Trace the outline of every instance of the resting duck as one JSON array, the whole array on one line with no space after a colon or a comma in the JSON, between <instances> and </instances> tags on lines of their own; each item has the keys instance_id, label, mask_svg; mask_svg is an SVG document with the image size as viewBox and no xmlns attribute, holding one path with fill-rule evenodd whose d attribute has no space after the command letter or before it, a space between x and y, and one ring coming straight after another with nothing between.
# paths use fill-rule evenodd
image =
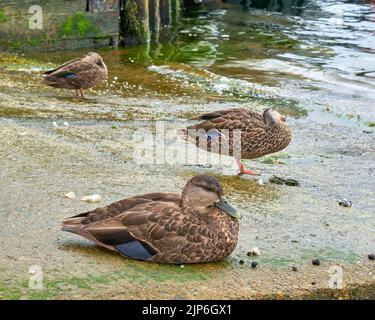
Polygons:
<instances>
[{"instance_id":1,"label":"resting duck","mask_svg":"<svg viewBox=\"0 0 375 320\"><path fill-rule=\"evenodd\" d=\"M236 248L239 226L239 215L233 207L223 198L223 190L218 180L212 176L200 175L191 179L185 186L181 194L169 193L152 193L128 198L114 203L106 207L96 209L64 220L62 230L77 234L103 247L117 251L128 258L160 263L182 264L218 261L228 256Z\"/></svg>"},{"instance_id":2,"label":"resting duck","mask_svg":"<svg viewBox=\"0 0 375 320\"><path fill-rule=\"evenodd\" d=\"M262 114L242 108L233 109L217 111L202 115L198 118L205 121L187 128L188 137L193 139L199 148L212 152L234 156L239 169L239 174L260 175L259 173L246 169L240 159L252 159L276 152L281 150L288 146L291 140L291 132L286 123L286 118L270 108L265 109Z\"/></svg>"},{"instance_id":3,"label":"resting duck","mask_svg":"<svg viewBox=\"0 0 375 320\"><path fill-rule=\"evenodd\" d=\"M84 89L92 88L107 78L108 72L107 68L101 56L95 52L91 52L81 59L76 59L68 62L57 68L44 73L45 78L42 83L52 87L76 90L76 96L84 98Z\"/></svg>"}]
</instances>

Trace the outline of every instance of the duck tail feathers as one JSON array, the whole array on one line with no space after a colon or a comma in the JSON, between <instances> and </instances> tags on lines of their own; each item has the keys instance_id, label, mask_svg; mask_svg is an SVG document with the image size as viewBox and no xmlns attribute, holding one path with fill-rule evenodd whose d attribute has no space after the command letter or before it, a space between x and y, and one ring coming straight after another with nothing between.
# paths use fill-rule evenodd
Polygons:
<instances>
[{"instance_id":1,"label":"duck tail feathers","mask_svg":"<svg viewBox=\"0 0 375 320\"><path fill-rule=\"evenodd\" d=\"M81 228L82 224L81 224L84 217L72 217L74 218L69 218L64 220L62 223L62 231L64 231L78 234L80 233L79 231Z\"/></svg>"}]
</instances>

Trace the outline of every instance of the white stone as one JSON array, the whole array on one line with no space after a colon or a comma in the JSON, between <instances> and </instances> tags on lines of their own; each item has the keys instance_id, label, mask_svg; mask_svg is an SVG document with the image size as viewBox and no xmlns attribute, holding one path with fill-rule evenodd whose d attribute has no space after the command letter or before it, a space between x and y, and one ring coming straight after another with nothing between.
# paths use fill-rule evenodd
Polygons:
<instances>
[{"instance_id":1,"label":"white stone","mask_svg":"<svg viewBox=\"0 0 375 320\"><path fill-rule=\"evenodd\" d=\"M260 248L254 247L251 249L251 254L255 256L260 256L261 254L260 250L258 249Z\"/></svg>"},{"instance_id":2,"label":"white stone","mask_svg":"<svg viewBox=\"0 0 375 320\"><path fill-rule=\"evenodd\" d=\"M81 198L81 201L89 203L97 203L102 201L101 196L97 194L95 194L91 195L85 196Z\"/></svg>"},{"instance_id":3,"label":"white stone","mask_svg":"<svg viewBox=\"0 0 375 320\"><path fill-rule=\"evenodd\" d=\"M69 192L65 194L64 197L69 199L73 199L72 200L76 198L76 196L74 192Z\"/></svg>"}]
</instances>

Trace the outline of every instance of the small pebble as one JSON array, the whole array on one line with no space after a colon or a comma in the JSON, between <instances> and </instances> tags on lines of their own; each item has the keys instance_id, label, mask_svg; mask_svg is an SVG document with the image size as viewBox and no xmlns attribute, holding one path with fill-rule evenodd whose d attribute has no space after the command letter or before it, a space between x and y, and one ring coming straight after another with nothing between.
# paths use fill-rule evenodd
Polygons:
<instances>
[{"instance_id":1,"label":"small pebble","mask_svg":"<svg viewBox=\"0 0 375 320\"><path fill-rule=\"evenodd\" d=\"M264 186L264 181L262 179L258 179L257 181L258 185L263 186Z\"/></svg>"},{"instance_id":2,"label":"small pebble","mask_svg":"<svg viewBox=\"0 0 375 320\"><path fill-rule=\"evenodd\" d=\"M313 259L312 262L313 265L319 266L320 264L320 260L318 259Z\"/></svg>"},{"instance_id":3,"label":"small pebble","mask_svg":"<svg viewBox=\"0 0 375 320\"><path fill-rule=\"evenodd\" d=\"M66 125L68 127L70 124L66 121L63 123L65 127Z\"/></svg>"},{"instance_id":4,"label":"small pebble","mask_svg":"<svg viewBox=\"0 0 375 320\"><path fill-rule=\"evenodd\" d=\"M310 284L315 285L316 285L316 282L314 281Z\"/></svg>"},{"instance_id":5,"label":"small pebble","mask_svg":"<svg viewBox=\"0 0 375 320\"><path fill-rule=\"evenodd\" d=\"M64 197L72 200L76 198L76 196L74 192L69 192L65 194Z\"/></svg>"},{"instance_id":6,"label":"small pebble","mask_svg":"<svg viewBox=\"0 0 375 320\"><path fill-rule=\"evenodd\" d=\"M256 261L253 261L251 264L251 266L252 268L256 268L258 264Z\"/></svg>"},{"instance_id":7,"label":"small pebble","mask_svg":"<svg viewBox=\"0 0 375 320\"><path fill-rule=\"evenodd\" d=\"M92 194L94 195L85 196L81 198L81 201L89 203L94 203L101 202L101 196L97 194Z\"/></svg>"},{"instance_id":8,"label":"small pebble","mask_svg":"<svg viewBox=\"0 0 375 320\"><path fill-rule=\"evenodd\" d=\"M297 180L291 179L285 179L281 177L275 176L274 174L269 180L270 183L281 185L296 186L300 186L300 184Z\"/></svg>"},{"instance_id":9,"label":"small pebble","mask_svg":"<svg viewBox=\"0 0 375 320\"><path fill-rule=\"evenodd\" d=\"M57 122L54 121L53 124L54 127L58 128L59 127L57 123Z\"/></svg>"},{"instance_id":10,"label":"small pebble","mask_svg":"<svg viewBox=\"0 0 375 320\"><path fill-rule=\"evenodd\" d=\"M297 271L298 271L297 267L293 266L292 269L292 270L296 272Z\"/></svg>"},{"instance_id":11,"label":"small pebble","mask_svg":"<svg viewBox=\"0 0 375 320\"><path fill-rule=\"evenodd\" d=\"M240 265L244 264L244 260L240 259L242 260L239 260L239 264L242 264Z\"/></svg>"},{"instance_id":12,"label":"small pebble","mask_svg":"<svg viewBox=\"0 0 375 320\"><path fill-rule=\"evenodd\" d=\"M182 268L186 267L184 265L180 265L181 269Z\"/></svg>"},{"instance_id":13,"label":"small pebble","mask_svg":"<svg viewBox=\"0 0 375 320\"><path fill-rule=\"evenodd\" d=\"M286 185L289 186L300 186L300 184L297 180L293 179L287 179L285 182Z\"/></svg>"},{"instance_id":14,"label":"small pebble","mask_svg":"<svg viewBox=\"0 0 375 320\"><path fill-rule=\"evenodd\" d=\"M260 248L255 247L253 248L248 252L247 251L247 256L257 256L261 255L261 253L259 249Z\"/></svg>"},{"instance_id":15,"label":"small pebble","mask_svg":"<svg viewBox=\"0 0 375 320\"><path fill-rule=\"evenodd\" d=\"M369 254L368 257L369 260L374 261L375 259L375 255L373 254Z\"/></svg>"},{"instance_id":16,"label":"small pebble","mask_svg":"<svg viewBox=\"0 0 375 320\"><path fill-rule=\"evenodd\" d=\"M351 200L348 200L345 198L339 200L339 205L345 207L352 207L353 204Z\"/></svg>"}]
</instances>

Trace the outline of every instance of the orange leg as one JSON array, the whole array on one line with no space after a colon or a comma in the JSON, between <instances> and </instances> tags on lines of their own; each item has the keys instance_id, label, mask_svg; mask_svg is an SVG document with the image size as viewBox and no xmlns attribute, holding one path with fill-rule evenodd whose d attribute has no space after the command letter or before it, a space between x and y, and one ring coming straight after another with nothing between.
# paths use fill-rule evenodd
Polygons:
<instances>
[{"instance_id":1,"label":"orange leg","mask_svg":"<svg viewBox=\"0 0 375 320\"><path fill-rule=\"evenodd\" d=\"M244 165L241 161L242 160L236 159L236 162L238 166L239 170L239 175L247 174L250 175L256 176L260 176L261 174L252 170L246 169Z\"/></svg>"},{"instance_id":2,"label":"orange leg","mask_svg":"<svg viewBox=\"0 0 375 320\"><path fill-rule=\"evenodd\" d=\"M86 98L84 94L84 90L83 89L79 89L81 96L83 99L87 99Z\"/></svg>"}]
</instances>

